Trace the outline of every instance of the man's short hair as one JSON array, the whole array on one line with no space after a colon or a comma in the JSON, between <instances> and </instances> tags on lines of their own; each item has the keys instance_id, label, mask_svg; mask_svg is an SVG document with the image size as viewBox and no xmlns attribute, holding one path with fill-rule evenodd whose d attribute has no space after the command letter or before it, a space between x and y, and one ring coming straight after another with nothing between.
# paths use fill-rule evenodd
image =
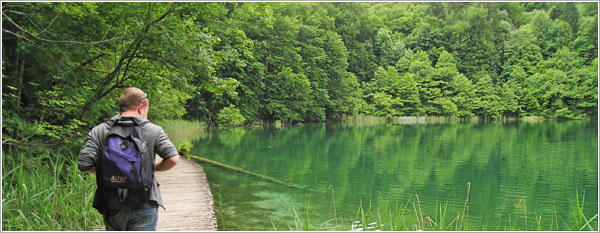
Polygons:
<instances>
[{"instance_id":1,"label":"man's short hair","mask_svg":"<svg viewBox=\"0 0 600 233\"><path fill-rule=\"evenodd\" d=\"M120 97L119 102L119 106L122 112L123 111L130 110L134 109L140 104L148 105L148 101L147 98L142 100L144 93L141 89L134 87L130 87L126 89L125 89Z\"/></svg>"}]
</instances>

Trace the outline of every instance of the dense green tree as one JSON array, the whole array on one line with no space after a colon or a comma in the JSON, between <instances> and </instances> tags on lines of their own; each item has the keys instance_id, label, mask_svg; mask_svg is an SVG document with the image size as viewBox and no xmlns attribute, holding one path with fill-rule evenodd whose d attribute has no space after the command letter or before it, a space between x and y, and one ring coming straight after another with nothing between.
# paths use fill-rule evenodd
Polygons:
<instances>
[{"instance_id":1,"label":"dense green tree","mask_svg":"<svg viewBox=\"0 0 600 233\"><path fill-rule=\"evenodd\" d=\"M397 114L397 109L401 107L403 105L402 104L399 100L384 92L377 92L373 94L372 98L372 102L375 108L375 109L373 113L375 116L382 116L390 118L391 117Z\"/></svg>"},{"instance_id":2,"label":"dense green tree","mask_svg":"<svg viewBox=\"0 0 600 233\"><path fill-rule=\"evenodd\" d=\"M216 113L221 109L228 106L232 103L236 104L239 100L240 86L241 81L247 76L248 65L255 61L252 52L254 45L253 41L248 38L245 31L241 29L244 25L241 21L246 21L252 18L256 18L256 24L260 25L264 25L269 23L267 10L254 4L225 3L211 4L198 4L197 7L213 9L214 13L195 18L195 23L204 26L204 30L206 30L213 34L217 39L210 49L216 52L213 61L215 64L215 73L210 86L198 90L190 101L186 102L189 112L185 117L200 119L212 123L216 118ZM234 90L222 91L214 87L225 86L232 87Z\"/></svg>"},{"instance_id":3,"label":"dense green tree","mask_svg":"<svg viewBox=\"0 0 600 233\"><path fill-rule=\"evenodd\" d=\"M512 32L511 31L510 39L504 43L504 58L503 71L501 75L501 80L506 81L516 66L517 66L529 75L534 73L538 63L543 59L540 48L536 43L536 39L530 26L526 25Z\"/></svg>"},{"instance_id":4,"label":"dense green tree","mask_svg":"<svg viewBox=\"0 0 600 233\"><path fill-rule=\"evenodd\" d=\"M147 91L157 109L151 112L151 119L185 118L215 123L219 111L233 104L245 118L247 123L261 121L314 121L337 120L354 114L471 116L476 115L487 117L535 115L562 118L597 117L597 3L245 3L96 3L61 3L8 3L3 6L3 129L8 138L19 140L36 134L38 139L78 136L80 132L119 110L113 105L119 94L117 90L127 86L138 86Z\"/></svg>"},{"instance_id":5,"label":"dense green tree","mask_svg":"<svg viewBox=\"0 0 600 233\"><path fill-rule=\"evenodd\" d=\"M410 64L407 72L414 74L414 78L417 83L420 98L420 102L422 106L422 112L426 115L431 115L439 112L436 106L433 105L433 100L441 96L441 91L434 87L438 85L433 79L433 72L434 68L431 66L431 62L427 53L423 51L417 51L411 58Z\"/></svg>"},{"instance_id":6,"label":"dense green tree","mask_svg":"<svg viewBox=\"0 0 600 233\"><path fill-rule=\"evenodd\" d=\"M559 19L569 24L573 34L577 32L578 21L579 19L580 14L579 13L575 2L561 2L559 3L553 4L553 7L551 11L551 17L554 19Z\"/></svg>"},{"instance_id":7,"label":"dense green tree","mask_svg":"<svg viewBox=\"0 0 600 233\"><path fill-rule=\"evenodd\" d=\"M533 16L530 24L534 33L536 37L536 44L540 47L542 55L544 56L544 58L548 57L555 53L560 48L567 45L571 40L572 34L572 30L568 23L564 21L560 20L552 20L549 15L546 11L541 11L537 10L533 12Z\"/></svg>"},{"instance_id":8,"label":"dense green tree","mask_svg":"<svg viewBox=\"0 0 600 233\"><path fill-rule=\"evenodd\" d=\"M236 107L233 104L228 107L224 107L223 109L219 111L217 118L217 122L219 125L226 126L234 126L243 125L245 121L245 118Z\"/></svg>"},{"instance_id":9,"label":"dense green tree","mask_svg":"<svg viewBox=\"0 0 600 233\"><path fill-rule=\"evenodd\" d=\"M501 102L500 104L501 99L498 94L498 90L493 83L491 78L489 74L485 71L481 71L475 74L475 80L477 80L475 84L477 88L475 92L477 96L474 102L473 110L476 115L481 116L485 118L496 118L501 116L502 109Z\"/></svg>"},{"instance_id":10,"label":"dense green tree","mask_svg":"<svg viewBox=\"0 0 600 233\"><path fill-rule=\"evenodd\" d=\"M429 55L437 59L440 54L435 54L437 48L447 46L447 41L444 41L444 33L445 25L443 20L433 17L429 16L425 16L425 18L419 21L414 29L410 35L406 39L409 47L414 50L428 51Z\"/></svg>"},{"instance_id":11,"label":"dense green tree","mask_svg":"<svg viewBox=\"0 0 600 233\"><path fill-rule=\"evenodd\" d=\"M398 34L393 33L389 30L385 28L381 28L377 33L375 40L375 55L379 58L378 65L385 67L394 65L399 59L405 55L406 49L404 43L400 39Z\"/></svg>"},{"instance_id":12,"label":"dense green tree","mask_svg":"<svg viewBox=\"0 0 600 233\"><path fill-rule=\"evenodd\" d=\"M578 54L566 47L563 47L551 58L541 64L543 72L538 73L534 76L538 90L540 93L542 102L541 106L544 111L544 115L553 118L582 118L588 114L592 115L595 111L590 111L586 112L585 106L589 106L590 100L594 102L594 98L585 97L591 95L591 90L590 81L597 79L597 73L587 67L583 66L584 59L578 56ZM535 88L533 82L529 88ZM597 90L597 85L593 88Z\"/></svg>"},{"instance_id":13,"label":"dense green tree","mask_svg":"<svg viewBox=\"0 0 600 233\"><path fill-rule=\"evenodd\" d=\"M514 2L501 2L499 7L500 11L506 14L507 14L506 21L507 19L511 26L511 28L517 28L527 23L527 18L525 15L525 7L522 3Z\"/></svg>"},{"instance_id":14,"label":"dense green tree","mask_svg":"<svg viewBox=\"0 0 600 233\"><path fill-rule=\"evenodd\" d=\"M375 114L380 116L413 115L420 115L421 107L417 85L417 84L413 78L413 74L407 73L401 74L392 66L388 66L387 70L380 67L376 73L375 78L371 84L366 87L370 87L370 89L366 89L374 92L366 93L367 99L373 103L375 107Z\"/></svg>"},{"instance_id":15,"label":"dense green tree","mask_svg":"<svg viewBox=\"0 0 600 233\"><path fill-rule=\"evenodd\" d=\"M499 9L492 4L483 4L488 8L473 6L469 6L453 13L446 28L446 38L448 38L448 51L456 53L455 57L461 61L457 66L460 72L468 76L472 75L482 69L486 70L494 78L500 73L501 61L500 51L501 42L505 40L509 31L509 24L499 19L500 14L496 13Z\"/></svg>"},{"instance_id":16,"label":"dense green tree","mask_svg":"<svg viewBox=\"0 0 600 233\"><path fill-rule=\"evenodd\" d=\"M273 11L270 5L264 4L253 3L251 4L241 4L236 6L230 15L232 19L231 23L235 25L238 29L243 30L244 34L251 45L250 56L244 59L246 67L240 70L240 78L239 76L240 86L237 90L238 95L235 101L241 112L247 120L253 122L263 120L267 114L266 113L263 102L265 94L265 82L262 80L265 73L265 51L264 47L268 44L264 41L268 39L267 31L272 30L274 21Z\"/></svg>"},{"instance_id":17,"label":"dense green tree","mask_svg":"<svg viewBox=\"0 0 600 233\"><path fill-rule=\"evenodd\" d=\"M273 28L266 31L258 37L266 39L263 41L259 41L255 55L258 61L262 62L262 74L259 74L264 85L264 92L262 103L266 111L261 114L264 120L277 119L288 121L304 121L309 106L314 103L309 102L312 91L310 82L304 73L302 58L297 38L302 24L296 19L290 16L282 16L275 7L274 10L274 17Z\"/></svg>"},{"instance_id":18,"label":"dense green tree","mask_svg":"<svg viewBox=\"0 0 600 233\"><path fill-rule=\"evenodd\" d=\"M346 71L349 69L348 56L348 52L341 38L336 33L330 32L325 33L326 39L324 45L325 51L327 55L325 66L329 78L328 83L328 91L331 101L326 107L327 114L327 118L337 120L341 119L345 116L352 116L356 114L359 106L363 101L358 79L353 73Z\"/></svg>"},{"instance_id":19,"label":"dense green tree","mask_svg":"<svg viewBox=\"0 0 600 233\"><path fill-rule=\"evenodd\" d=\"M368 17L367 12L370 6L366 3L347 4L345 3L335 3L333 12L335 21L335 25L337 32L341 37L349 53L348 61L349 65L348 71L352 73L362 82L370 81L375 71L378 67L372 45L369 45L376 31L372 21Z\"/></svg>"},{"instance_id":20,"label":"dense green tree","mask_svg":"<svg viewBox=\"0 0 600 233\"><path fill-rule=\"evenodd\" d=\"M518 100L517 92L520 88L518 83L514 82L512 80L502 84L498 94L500 98L500 111L503 116L518 116L521 111Z\"/></svg>"},{"instance_id":21,"label":"dense green tree","mask_svg":"<svg viewBox=\"0 0 600 233\"><path fill-rule=\"evenodd\" d=\"M380 66L375 73L374 78L371 82L365 85L366 90L365 95L367 102L373 104L373 114L380 116L392 116L396 115L397 111L402 105L399 99L394 96L397 91L397 87L396 83L399 75L394 67L389 67L387 70Z\"/></svg>"},{"instance_id":22,"label":"dense green tree","mask_svg":"<svg viewBox=\"0 0 600 233\"><path fill-rule=\"evenodd\" d=\"M436 80L440 81L441 88L444 98L448 98L452 101L446 105L449 106L444 115L453 116L457 116L461 117L472 116L472 107L470 103L473 101L474 95L474 88L470 80L464 75L459 72L456 66L456 63L451 54L446 51L442 51L437 61L434 74Z\"/></svg>"},{"instance_id":23,"label":"dense green tree","mask_svg":"<svg viewBox=\"0 0 600 233\"><path fill-rule=\"evenodd\" d=\"M598 22L597 9L595 15L583 17L581 21L580 19L581 24L579 24L577 32L576 37L570 46L576 50L580 55L586 59L586 64L590 64L592 60L598 57ZM597 8L597 3L585 3L588 4L594 4Z\"/></svg>"},{"instance_id":24,"label":"dense green tree","mask_svg":"<svg viewBox=\"0 0 600 233\"><path fill-rule=\"evenodd\" d=\"M6 111L25 119L35 119L32 127L38 129L36 134L57 137L66 137L75 134L82 125L93 125L118 111L114 103L119 94L114 90L128 86L137 86L147 91L154 103L166 106L150 113L153 119L175 118L185 113L182 103L190 97L188 93L197 88L188 84L195 80L199 86L210 86L214 68L211 60L215 52L209 49L215 39L185 17L185 9L178 3L44 3L12 3L3 6L3 36L4 83L5 97L12 100L17 111ZM29 136L15 133L14 137ZM19 126L5 125L10 128ZM194 11L196 15L204 13ZM207 56L196 56L203 53Z\"/></svg>"},{"instance_id":25,"label":"dense green tree","mask_svg":"<svg viewBox=\"0 0 600 233\"><path fill-rule=\"evenodd\" d=\"M422 115L421 104L418 91L417 84L413 77L414 75L409 73L405 73L400 75L397 86L397 93L402 103L402 107L399 111L399 115L410 116L418 116Z\"/></svg>"}]
</instances>

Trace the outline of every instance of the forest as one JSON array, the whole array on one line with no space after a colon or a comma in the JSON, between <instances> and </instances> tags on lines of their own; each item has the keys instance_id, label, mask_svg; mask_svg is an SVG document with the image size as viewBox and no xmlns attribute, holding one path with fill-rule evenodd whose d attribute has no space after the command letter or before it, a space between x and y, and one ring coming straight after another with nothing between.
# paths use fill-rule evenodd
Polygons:
<instances>
[{"instance_id":1,"label":"forest","mask_svg":"<svg viewBox=\"0 0 600 233\"><path fill-rule=\"evenodd\" d=\"M150 102L149 120L157 122L176 119L223 126L258 124L278 121L288 123L340 121L358 116L394 117L399 116L424 116L491 119L535 116L546 119L598 119L598 3L592 2L278 2L3 2L2 7L2 102L3 230L23 229L92 229L98 218L88 205L93 181L73 170L72 165L89 130L119 111L117 101L124 87L135 86L147 92ZM76 215L60 210L61 205L83 210ZM31 211L48 210L50 214L30 214L23 205L31 205ZM62 204L44 203L56 199ZM35 194L35 186L45 195ZM31 222L30 216L37 216L38 221Z\"/></svg>"},{"instance_id":2,"label":"forest","mask_svg":"<svg viewBox=\"0 0 600 233\"><path fill-rule=\"evenodd\" d=\"M123 87L136 86L146 91L152 102L150 120L171 119L196 119L212 124L244 124L280 120L284 122L309 122L334 121L357 115L392 116L506 117L539 116L556 119L597 118L597 2L531 3L500 2L492 3L393 3L236 3L164 3L136 2L124 3L70 2L20 3L2 4L3 136L17 140L34 134L58 138L70 137L82 128L88 129L118 111L115 103Z\"/></svg>"}]
</instances>

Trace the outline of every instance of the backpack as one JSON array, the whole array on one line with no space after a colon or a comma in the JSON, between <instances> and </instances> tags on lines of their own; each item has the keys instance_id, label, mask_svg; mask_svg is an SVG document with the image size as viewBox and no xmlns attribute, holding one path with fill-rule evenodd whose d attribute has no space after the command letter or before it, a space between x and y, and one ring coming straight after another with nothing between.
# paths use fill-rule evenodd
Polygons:
<instances>
[{"instance_id":1,"label":"backpack","mask_svg":"<svg viewBox=\"0 0 600 233\"><path fill-rule=\"evenodd\" d=\"M106 122L110 128L107 138L101 153L96 166L97 172L96 177L98 188L96 195L101 200L97 209L102 213L108 210L119 210L126 206L132 208L144 203L148 202L147 191L149 186L143 184L142 173L142 155L141 150L143 142L141 127L144 123L139 126L133 118L123 117L115 121L111 120Z\"/></svg>"}]
</instances>

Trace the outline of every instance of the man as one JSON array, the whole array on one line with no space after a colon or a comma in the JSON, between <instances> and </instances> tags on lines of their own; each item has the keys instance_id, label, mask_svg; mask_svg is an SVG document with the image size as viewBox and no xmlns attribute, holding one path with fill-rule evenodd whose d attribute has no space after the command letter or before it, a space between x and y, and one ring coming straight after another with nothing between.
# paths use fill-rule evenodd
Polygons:
<instances>
[{"instance_id":1,"label":"man","mask_svg":"<svg viewBox=\"0 0 600 233\"><path fill-rule=\"evenodd\" d=\"M149 105L148 95L136 87L131 87L124 90L119 100L121 114L113 116L110 121L100 124L92 129L88 135L87 140L78 157L78 169L87 173L94 173L98 170L97 178L98 188L95 194L93 207L102 212L107 231L122 230L149 231L155 231L158 218L158 206L164 207L158 183L154 177L154 171L166 171L174 167L179 159L178 152L161 127L152 123L147 120ZM102 167L97 167L100 158L107 143L108 135L112 128L120 124L122 122L140 126L135 129L141 132L140 146L144 148L139 148L141 156L141 181L146 180L143 190L145 197L136 200L135 205L131 204L129 200L123 198L134 195L125 193L115 207L111 194L106 193L107 188L102 188L100 175ZM156 163L155 153L164 159ZM113 126L108 122L115 122ZM118 197L121 198L121 192Z\"/></svg>"}]
</instances>

